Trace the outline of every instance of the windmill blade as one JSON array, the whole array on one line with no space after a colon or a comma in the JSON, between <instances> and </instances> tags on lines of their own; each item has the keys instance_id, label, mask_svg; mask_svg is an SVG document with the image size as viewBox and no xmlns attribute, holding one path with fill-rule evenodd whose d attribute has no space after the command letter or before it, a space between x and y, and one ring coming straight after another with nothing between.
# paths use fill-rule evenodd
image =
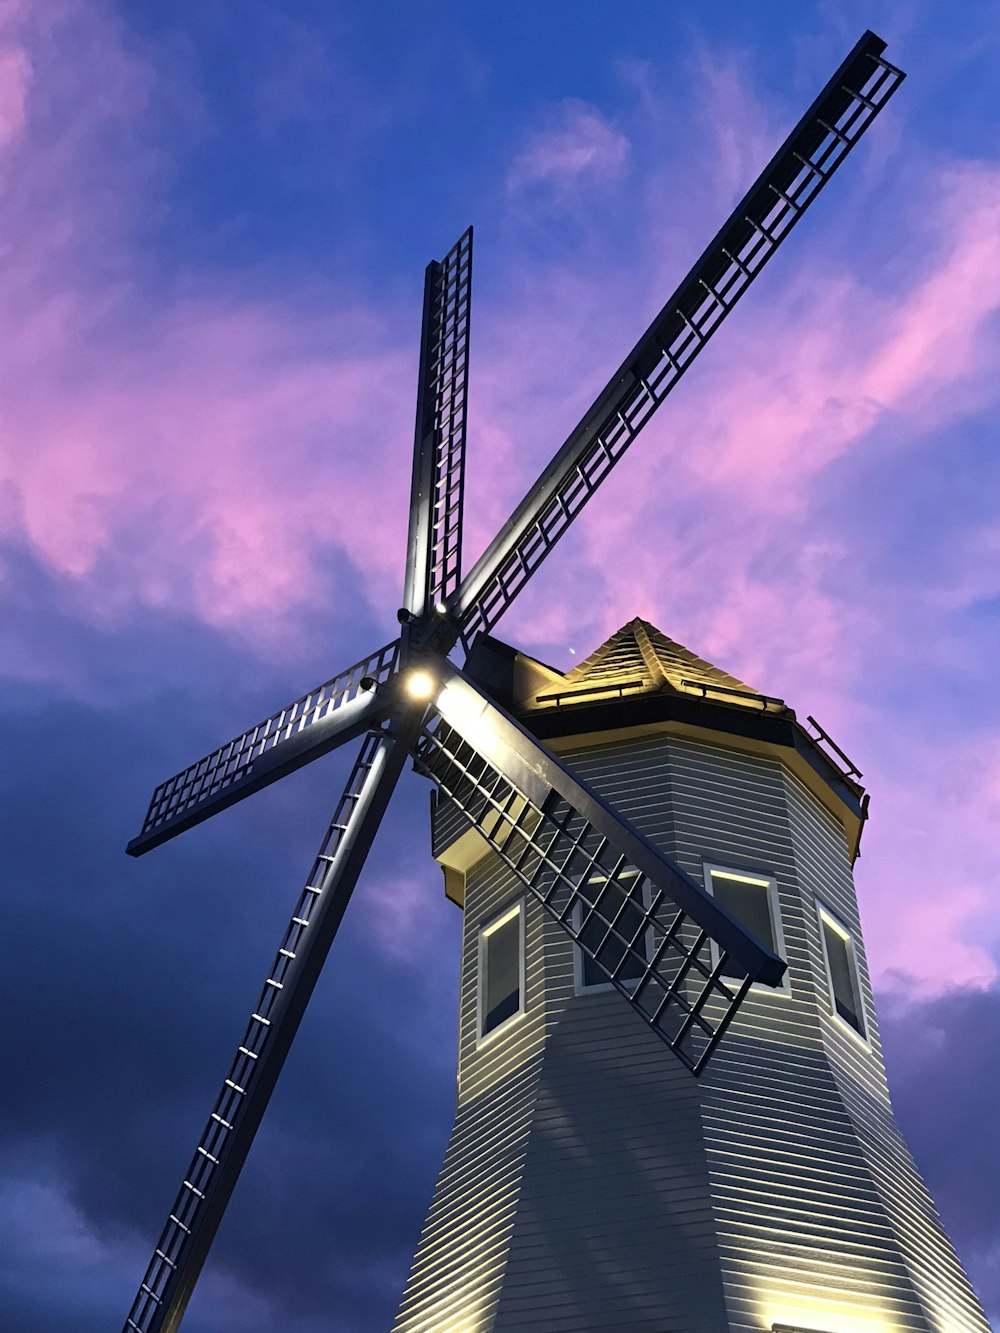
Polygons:
<instances>
[{"instance_id":1,"label":"windmill blade","mask_svg":"<svg viewBox=\"0 0 1000 1333\"><path fill-rule=\"evenodd\" d=\"M471 226L441 262L432 262L426 269L404 602L404 607L414 616L420 616L451 597L459 587L462 528L470 324L473 232Z\"/></svg>"},{"instance_id":2,"label":"windmill blade","mask_svg":"<svg viewBox=\"0 0 1000 1333\"><path fill-rule=\"evenodd\" d=\"M744 293L905 77L881 57L886 44L871 32L866 32L757 180L465 580L448 610L459 619L467 645L477 634L490 630Z\"/></svg>"},{"instance_id":3,"label":"windmill blade","mask_svg":"<svg viewBox=\"0 0 1000 1333\"><path fill-rule=\"evenodd\" d=\"M740 926L707 893L513 719L485 697L466 676L446 665L438 674L443 686L435 705L439 715L425 727L415 750L417 765L461 811L529 892L563 927L617 989L694 1073L700 1072L754 980L778 985L787 965Z\"/></svg>"},{"instance_id":4,"label":"windmill blade","mask_svg":"<svg viewBox=\"0 0 1000 1333\"><path fill-rule=\"evenodd\" d=\"M400 646L397 640L332 678L156 787L139 834L127 844L127 853L137 857L384 721L392 708L389 692L375 689L390 679L398 666Z\"/></svg>"},{"instance_id":5,"label":"windmill blade","mask_svg":"<svg viewBox=\"0 0 1000 1333\"><path fill-rule=\"evenodd\" d=\"M177 1329L250 1148L273 1089L376 832L421 723L422 709L404 718L396 735L373 731L365 739L308 880L300 898L172 1208L123 1329L123 1333L173 1333Z\"/></svg>"}]
</instances>

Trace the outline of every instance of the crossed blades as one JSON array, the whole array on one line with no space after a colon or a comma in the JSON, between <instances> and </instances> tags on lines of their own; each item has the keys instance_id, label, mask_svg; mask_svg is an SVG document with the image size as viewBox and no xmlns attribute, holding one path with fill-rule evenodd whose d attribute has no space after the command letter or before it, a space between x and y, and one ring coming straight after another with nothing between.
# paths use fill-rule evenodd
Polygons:
<instances>
[{"instance_id":1,"label":"crossed blades","mask_svg":"<svg viewBox=\"0 0 1000 1333\"><path fill-rule=\"evenodd\" d=\"M404 596L399 637L156 787L142 829L127 848L136 857L352 739L362 738L359 753L125 1324L125 1333L173 1333L179 1323L391 794L408 759L431 780L535 901L554 917L644 1020L695 1074L701 1070L754 981L778 985L786 964L736 922L695 882L450 661L453 650L487 635L750 285L901 82L904 75L883 58L885 43L869 31L860 39L470 572L462 578L461 551L471 295L472 230L426 272Z\"/></svg>"}]
</instances>

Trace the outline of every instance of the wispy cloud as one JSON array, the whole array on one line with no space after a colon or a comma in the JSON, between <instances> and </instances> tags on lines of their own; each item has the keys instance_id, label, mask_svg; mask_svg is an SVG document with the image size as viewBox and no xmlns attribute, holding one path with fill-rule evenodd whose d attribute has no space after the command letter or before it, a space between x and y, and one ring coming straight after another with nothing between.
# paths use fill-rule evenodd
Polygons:
<instances>
[{"instance_id":1,"label":"wispy cloud","mask_svg":"<svg viewBox=\"0 0 1000 1333\"><path fill-rule=\"evenodd\" d=\"M509 634L534 644L544 658L567 662L567 647L588 649L633 614L644 614L700 652L822 720L861 761L872 784L874 821L860 871L876 975L907 974L910 984L931 993L954 984L986 985L996 976L995 952L1000 933L990 888L1000 870L994 850L997 819L986 784L968 783L972 734L990 719L971 715L948 744L922 719L905 760L892 741L892 676L919 670L925 707L944 682L944 668L980 676L990 640L953 620L951 646L939 642L943 620L929 626L929 603L961 609L996 594L996 514L948 514L933 502L934 468L956 466L950 434L963 422L983 422L1000 398L992 369L1000 346L1000 164L931 160L885 218L897 231L895 253L876 264L835 251L797 263L790 243L784 279L766 281L654 423L545 573L545 596L530 594L513 614ZM540 299L523 319L536 345L552 349L545 367L552 376L563 355L565 312ZM942 773L954 774L946 836L915 841L908 833L915 810L939 807ZM610 286L606 272L591 293L575 290L568 324L587 331L587 366L597 357L588 309ZM609 343L607 365L627 342L615 309L606 308L599 335ZM908 532L909 564L886 556L890 519ZM915 529L917 512L936 516L931 532ZM546 421L567 405L552 398L541 405ZM883 712L861 702L870 687L878 689ZM955 841L970 850L955 864Z\"/></svg>"},{"instance_id":2,"label":"wispy cloud","mask_svg":"<svg viewBox=\"0 0 1000 1333\"><path fill-rule=\"evenodd\" d=\"M318 552L340 548L358 574L323 590L346 607L390 577L400 578L405 479L395 453L409 432L411 365L378 314L351 297L306 290L248 277L244 288L193 271L166 287L147 268L140 222L144 203L166 191L170 165L156 145L158 74L128 50L107 16L68 4L53 9L51 30L21 26L21 41L0 57L0 164L8 206L0 223L0 355L3 407L0 424L5 536L26 544L52 568L89 586L95 611L122 613L131 605L188 607L210 624L239 628L251 615L287 631L296 611L318 599ZM83 113L53 92L58 64L62 81L76 87ZM145 123L147 141L133 132Z\"/></svg>"},{"instance_id":3,"label":"wispy cloud","mask_svg":"<svg viewBox=\"0 0 1000 1333\"><path fill-rule=\"evenodd\" d=\"M260 654L294 652L296 623L322 601L330 612L393 605L401 570L414 349L400 340L392 304L243 273L225 278L191 269L169 282L149 270L140 222L144 202L168 197L171 163L156 134L161 75L134 53L105 14L67 3L47 28L8 20L0 50L0 166L10 206L0 219L2 531L85 592L91 615L126 617L134 607L181 609L211 626L251 636ZM640 612L741 676L817 715L866 760L873 731L857 698L863 681L882 679L926 625L928 598L953 618L997 588L989 572L1000 520L988 513L936 526L933 576L881 569L885 498L867 488L866 459L898 457L892 490L918 485L905 461L943 445L937 433L994 405L1000 274L1000 164L929 159L884 221L897 235L877 266L833 246L804 265L791 241L782 279L767 275L728 328L648 432L502 631L559 660ZM470 547L489 537L637 332L635 314L657 300L649 285L676 256L658 226L663 189L647 183L633 193L644 239L624 256L586 204L587 190L611 183L627 192L635 126L653 124L656 89L646 84L632 120L577 101L560 102L515 155L495 194L528 207L537 197L588 218L587 269L505 253L512 280L477 316L470 460ZM927 987L988 977L989 922L976 863L928 895L951 895L945 928L956 952L931 950L932 913L914 910L905 959L886 906L904 892L900 854L871 889L874 955L884 969L908 967ZM728 137L736 115L763 145L771 126L738 61L720 62L700 131L731 192L754 170ZM930 800L931 763L908 763L918 801ZM973 661L983 645L965 639L951 661ZM986 833L968 832L986 865ZM690 143L660 173L689 162Z\"/></svg>"},{"instance_id":4,"label":"wispy cloud","mask_svg":"<svg viewBox=\"0 0 1000 1333\"><path fill-rule=\"evenodd\" d=\"M754 83L750 63L745 53L701 49L699 53L697 78L698 96L692 100L702 132L698 135L705 159L712 163L711 184L717 198L725 205L739 198L778 146L788 129L781 128L771 108L762 99Z\"/></svg>"},{"instance_id":5,"label":"wispy cloud","mask_svg":"<svg viewBox=\"0 0 1000 1333\"><path fill-rule=\"evenodd\" d=\"M31 64L26 51L19 46L8 46L0 50L0 149L4 148L17 139L24 127L27 96L31 74Z\"/></svg>"},{"instance_id":6,"label":"wispy cloud","mask_svg":"<svg viewBox=\"0 0 1000 1333\"><path fill-rule=\"evenodd\" d=\"M276 623L316 597L314 558L324 546L337 545L365 572L364 589L399 570L401 534L386 526L386 513L402 513L406 489L387 449L404 434L408 407L382 389L377 420L371 406L379 387L401 382L404 369L393 350L322 355L321 349L347 334L336 320L291 318L291 311L260 306L229 310L222 300L185 303L146 329L143 347L129 349L114 337L104 346L109 365L72 395L44 402L7 397L9 475L17 488L24 537L52 567L77 579L91 579L96 605L119 611L130 602L193 608L208 624L235 625L256 613ZM73 343L54 338L44 350L50 362L74 357ZM365 320L361 311L344 319L355 335ZM354 597L350 583L338 595L345 601Z\"/></svg>"},{"instance_id":7,"label":"wispy cloud","mask_svg":"<svg viewBox=\"0 0 1000 1333\"><path fill-rule=\"evenodd\" d=\"M550 200L566 204L581 190L618 181L628 171L631 152L629 141L622 132L613 126L596 107L575 99L566 99L548 112L543 127L533 132L511 162L507 176L507 188L510 193L520 196L530 193L541 193Z\"/></svg>"}]
</instances>

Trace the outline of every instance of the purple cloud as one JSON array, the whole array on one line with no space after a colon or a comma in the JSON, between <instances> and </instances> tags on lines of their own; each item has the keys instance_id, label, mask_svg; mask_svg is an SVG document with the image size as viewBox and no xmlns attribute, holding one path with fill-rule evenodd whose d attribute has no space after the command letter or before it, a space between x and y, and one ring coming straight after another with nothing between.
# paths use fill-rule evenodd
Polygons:
<instances>
[{"instance_id":1,"label":"purple cloud","mask_svg":"<svg viewBox=\"0 0 1000 1333\"><path fill-rule=\"evenodd\" d=\"M631 153L629 140L605 118L597 108L576 99L566 99L548 111L543 127L529 134L526 142L513 158L507 171L507 188L510 193L517 196L534 191L544 192L551 200L570 206L578 190L617 182L628 171Z\"/></svg>"}]
</instances>

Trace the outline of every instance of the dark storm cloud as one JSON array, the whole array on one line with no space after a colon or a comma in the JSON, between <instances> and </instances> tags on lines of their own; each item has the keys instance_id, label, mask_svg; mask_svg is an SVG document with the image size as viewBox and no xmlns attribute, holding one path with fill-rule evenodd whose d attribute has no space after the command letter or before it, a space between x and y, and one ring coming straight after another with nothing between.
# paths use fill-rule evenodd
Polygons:
<instances>
[{"instance_id":1,"label":"dark storm cloud","mask_svg":"<svg viewBox=\"0 0 1000 1333\"><path fill-rule=\"evenodd\" d=\"M927 1181L945 1225L994 1323L1000 1316L1000 1122L1000 990L958 990L924 1002L910 1003L888 993L880 1004L880 1017L894 1106L900 1127Z\"/></svg>"},{"instance_id":2,"label":"dark storm cloud","mask_svg":"<svg viewBox=\"0 0 1000 1333\"><path fill-rule=\"evenodd\" d=\"M153 782L324 672L320 661L279 671L249 662L243 647L195 626L156 620L90 629L80 621L71 586L49 579L20 557L16 613L5 622L6 654L28 679L4 685L0 701L3 966L0 971L6 1077L0 1097L0 1231L12 1238L0 1254L0 1327L13 1333L102 1333L119 1326L233 1049L344 775L335 755L136 863L122 854ZM306 1333L387 1328L433 1186L452 1112L457 923L428 857L425 786L408 773L319 987L186 1321L192 1333ZM1000 1309L1000 1283L990 1256L1000 1241L998 1217L1000 994L962 991L917 1004L886 995L881 1007L897 1115L986 1304ZM377 884L400 878L426 885L426 907L391 922Z\"/></svg>"},{"instance_id":3,"label":"dark storm cloud","mask_svg":"<svg viewBox=\"0 0 1000 1333\"><path fill-rule=\"evenodd\" d=\"M164 644L135 632L85 628L58 608L58 590L37 576L34 600L18 621L26 663L34 630L76 666L82 699L57 698L48 681L5 685L0 705L4 963L0 973L6 1078L0 1098L0 1219L15 1227L15 1242L0 1259L0 1327L27 1333L64 1329L95 1333L119 1326L254 999L344 775L339 756L321 762L240 809L135 863L123 854L153 780L230 732L258 710L258 692L274 705L289 692L276 671L269 687L259 666L244 697L242 652L191 628L171 626L170 692L115 691L116 673L136 679ZM323 976L187 1323L195 1333L223 1328L309 1330L321 1310L325 1329L380 1328L389 1322L429 1195L452 1109L457 918L427 857L426 788L408 773L366 877L369 886L390 875L425 876L428 900L408 939L389 951L364 881ZM217 1302L235 1291L234 1324Z\"/></svg>"}]
</instances>

